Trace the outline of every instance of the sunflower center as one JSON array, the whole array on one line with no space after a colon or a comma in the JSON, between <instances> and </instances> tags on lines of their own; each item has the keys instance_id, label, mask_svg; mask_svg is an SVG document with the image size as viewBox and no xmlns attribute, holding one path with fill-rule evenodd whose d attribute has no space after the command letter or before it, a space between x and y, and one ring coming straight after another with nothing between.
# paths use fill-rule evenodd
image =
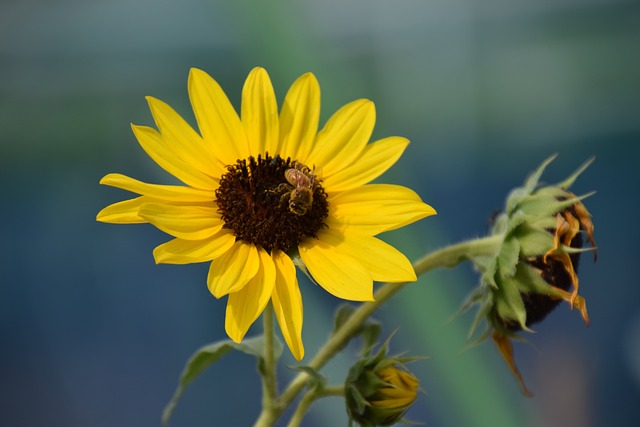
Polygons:
<instances>
[{"instance_id":1,"label":"sunflower center","mask_svg":"<svg viewBox=\"0 0 640 427\"><path fill-rule=\"evenodd\" d=\"M319 230L327 226L324 222L328 215L328 205L327 196L320 182L306 165L287 158L286 161L277 155L272 157L265 153L264 159L260 154L257 159L252 156L227 167L227 172L221 176L219 188L215 191L217 204L226 228L233 230L237 239L259 246L270 252L277 249L287 252L299 244L303 239L311 237L316 238Z\"/></svg>"}]
</instances>

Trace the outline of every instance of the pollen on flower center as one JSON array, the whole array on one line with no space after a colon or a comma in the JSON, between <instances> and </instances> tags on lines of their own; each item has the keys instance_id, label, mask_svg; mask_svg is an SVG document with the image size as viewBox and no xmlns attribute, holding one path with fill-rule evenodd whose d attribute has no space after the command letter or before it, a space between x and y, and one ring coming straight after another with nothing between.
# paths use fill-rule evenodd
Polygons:
<instances>
[{"instance_id":1,"label":"pollen on flower center","mask_svg":"<svg viewBox=\"0 0 640 427\"><path fill-rule=\"evenodd\" d=\"M219 188L215 191L217 204L226 228L232 229L238 240L259 246L270 252L275 249L287 252L306 238L316 238L319 230L327 226L324 222L328 215L328 203L326 193L309 168L289 158L284 159L277 155L275 157L265 154L264 158L259 154L257 159L252 156L227 167L227 172L221 176ZM302 174L301 182L290 177Z\"/></svg>"}]
</instances>

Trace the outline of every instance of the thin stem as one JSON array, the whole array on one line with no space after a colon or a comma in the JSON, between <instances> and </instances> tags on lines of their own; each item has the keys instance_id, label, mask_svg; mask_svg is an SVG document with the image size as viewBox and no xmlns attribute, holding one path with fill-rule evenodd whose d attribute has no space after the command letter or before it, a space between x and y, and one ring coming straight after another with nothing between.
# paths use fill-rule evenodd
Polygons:
<instances>
[{"instance_id":1,"label":"thin stem","mask_svg":"<svg viewBox=\"0 0 640 427\"><path fill-rule=\"evenodd\" d=\"M305 394L300 401L287 427L299 427L305 414L313 403L320 398L331 396L344 396L344 385L337 386L326 388L319 392L312 390Z\"/></svg>"},{"instance_id":2,"label":"thin stem","mask_svg":"<svg viewBox=\"0 0 640 427\"><path fill-rule=\"evenodd\" d=\"M279 414L277 407L277 390L276 371L274 349L274 330L273 326L274 310L270 301L263 313L264 352L263 363L261 370L263 394L262 411L258 420L256 421L255 426L268 426L273 425Z\"/></svg>"},{"instance_id":3,"label":"thin stem","mask_svg":"<svg viewBox=\"0 0 640 427\"><path fill-rule=\"evenodd\" d=\"M362 325L376 309L412 281L406 283L387 283L381 286L374 294L374 301L363 303L350 317L327 341L308 365L312 369L318 370L339 351L343 348L346 343L354 336ZM434 251L415 262L413 266L417 277L437 267L453 267L463 261L477 256L494 254L496 246L501 240L503 236L492 236L459 243ZM309 379L309 375L302 371L291 381L281 396L278 411L284 410L296 397Z\"/></svg>"},{"instance_id":4,"label":"thin stem","mask_svg":"<svg viewBox=\"0 0 640 427\"><path fill-rule=\"evenodd\" d=\"M274 313L272 304L270 301L263 313L263 325L265 341L264 370L265 396L272 404L275 400L277 395L276 368L275 366L274 343Z\"/></svg>"}]
</instances>

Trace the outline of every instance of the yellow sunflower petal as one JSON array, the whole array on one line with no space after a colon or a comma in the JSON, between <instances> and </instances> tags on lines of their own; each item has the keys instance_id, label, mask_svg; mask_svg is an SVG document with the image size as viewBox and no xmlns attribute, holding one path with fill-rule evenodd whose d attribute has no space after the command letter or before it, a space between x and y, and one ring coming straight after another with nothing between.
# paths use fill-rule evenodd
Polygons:
<instances>
[{"instance_id":1,"label":"yellow sunflower petal","mask_svg":"<svg viewBox=\"0 0 640 427\"><path fill-rule=\"evenodd\" d=\"M323 240L336 248L336 250L353 258L368 270L371 274L373 280L383 282L400 282L415 281L417 278L414 270L409 260L399 251L392 246L375 237L349 232L343 234L336 230L328 229L323 232Z\"/></svg>"},{"instance_id":2,"label":"yellow sunflower petal","mask_svg":"<svg viewBox=\"0 0 640 427\"><path fill-rule=\"evenodd\" d=\"M215 199L214 192L210 190L203 190L189 187L168 185L164 185L148 184L121 174L112 173L107 175L101 179L100 184L111 186L142 195L148 196L152 198L165 200L173 202L184 202L203 203L210 202Z\"/></svg>"},{"instance_id":3,"label":"yellow sunflower petal","mask_svg":"<svg viewBox=\"0 0 640 427\"><path fill-rule=\"evenodd\" d=\"M219 177L224 171L224 165L217 157L216 152L212 144L206 144L202 138L184 119L167 104L160 100L150 96L146 97L154 119L162 137L165 142L182 160L196 168L201 172L212 177Z\"/></svg>"},{"instance_id":4,"label":"yellow sunflower petal","mask_svg":"<svg viewBox=\"0 0 640 427\"><path fill-rule=\"evenodd\" d=\"M254 156L268 152L272 155L277 154L279 125L278 118L278 108L273 87L266 71L262 68L256 67L250 73L243 87L241 109L241 118L250 147L251 152Z\"/></svg>"},{"instance_id":5,"label":"yellow sunflower petal","mask_svg":"<svg viewBox=\"0 0 640 427\"><path fill-rule=\"evenodd\" d=\"M401 396L394 398L387 398L380 400L375 400L371 402L372 405L379 408L391 409L400 408L405 408L412 404L415 400L415 393L412 393L409 397L404 397L408 392L404 390L396 390L388 388L390 389L385 389L384 393L390 396L396 394Z\"/></svg>"},{"instance_id":6,"label":"yellow sunflower petal","mask_svg":"<svg viewBox=\"0 0 640 427\"><path fill-rule=\"evenodd\" d=\"M284 158L290 157L304 162L312 147L315 136L317 132L320 112L320 89L317 80L313 74L307 73L296 80L289 90L285 98L280 115L279 142L278 153Z\"/></svg>"},{"instance_id":7,"label":"yellow sunflower petal","mask_svg":"<svg viewBox=\"0 0 640 427\"><path fill-rule=\"evenodd\" d=\"M217 298L242 289L258 272L261 261L258 250L255 245L251 245L237 240L226 253L212 261L209 271L207 280L209 291Z\"/></svg>"},{"instance_id":8,"label":"yellow sunflower petal","mask_svg":"<svg viewBox=\"0 0 640 427\"><path fill-rule=\"evenodd\" d=\"M146 223L149 221L137 215L141 204L148 203L149 199L143 196L140 197L119 202L110 205L102 209L97 215L96 220L101 222L110 223L130 224L141 223Z\"/></svg>"},{"instance_id":9,"label":"yellow sunflower petal","mask_svg":"<svg viewBox=\"0 0 640 427\"><path fill-rule=\"evenodd\" d=\"M234 342L241 342L246 333L251 325L263 311L270 299L273 291L276 278L276 270L273 262L271 258L264 249L259 249L257 258L259 266L257 274L240 290L229 295L227 304L225 322L225 328L228 335Z\"/></svg>"},{"instance_id":10,"label":"yellow sunflower petal","mask_svg":"<svg viewBox=\"0 0 640 427\"><path fill-rule=\"evenodd\" d=\"M353 258L338 251L335 246L323 240L325 234L321 232L318 239L309 239L301 243L298 248L302 260L312 276L325 290L338 298L355 301L373 301L373 282L370 274L365 267Z\"/></svg>"},{"instance_id":11,"label":"yellow sunflower petal","mask_svg":"<svg viewBox=\"0 0 640 427\"><path fill-rule=\"evenodd\" d=\"M189 186L202 189L214 189L217 185L212 178L204 174L185 162L164 143L160 134L154 129L149 127L132 125L132 129L138 141L145 152L162 168Z\"/></svg>"},{"instance_id":12,"label":"yellow sunflower petal","mask_svg":"<svg viewBox=\"0 0 640 427\"><path fill-rule=\"evenodd\" d=\"M432 207L424 203L416 193L406 187L387 184L370 184L347 191L339 193L329 199L329 204L332 211L327 219L327 226L341 229L346 227L356 229L359 233L372 235L399 228L436 213Z\"/></svg>"},{"instance_id":13,"label":"yellow sunflower petal","mask_svg":"<svg viewBox=\"0 0 640 427\"><path fill-rule=\"evenodd\" d=\"M175 237L190 240L202 240L211 236L220 230L223 226L223 222L217 208L213 206L208 207L202 206L189 206L173 205L158 203L144 203L139 210L139 215L161 230Z\"/></svg>"},{"instance_id":14,"label":"yellow sunflower petal","mask_svg":"<svg viewBox=\"0 0 640 427\"><path fill-rule=\"evenodd\" d=\"M359 157L370 139L375 123L375 106L370 100L362 99L351 102L339 109L328 121L325 126L318 134L315 141L313 150L308 159L308 163L322 168L323 175L330 175L352 163Z\"/></svg>"},{"instance_id":15,"label":"yellow sunflower petal","mask_svg":"<svg viewBox=\"0 0 640 427\"><path fill-rule=\"evenodd\" d=\"M232 231L227 229L223 229L209 238L202 240L187 240L176 238L155 248L153 253L156 263L173 264L184 264L204 262L210 261L221 256L229 250L233 245L235 241L235 237Z\"/></svg>"},{"instance_id":16,"label":"yellow sunflower petal","mask_svg":"<svg viewBox=\"0 0 640 427\"><path fill-rule=\"evenodd\" d=\"M212 145L223 164L227 165L236 163L237 159L245 159L251 154L241 121L225 93L216 81L202 70L192 68L189 77L188 88L191 102L199 128L206 143Z\"/></svg>"},{"instance_id":17,"label":"yellow sunflower petal","mask_svg":"<svg viewBox=\"0 0 640 427\"><path fill-rule=\"evenodd\" d=\"M272 258L276 271L276 276L275 285L272 296L274 310L284 338L293 356L299 361L304 357L304 349L302 339L303 311L302 296L297 282L295 265L289 257L281 251L272 251Z\"/></svg>"},{"instance_id":18,"label":"yellow sunflower petal","mask_svg":"<svg viewBox=\"0 0 640 427\"><path fill-rule=\"evenodd\" d=\"M389 137L367 145L362 155L349 166L331 173L323 168L323 186L330 191L345 191L366 184L379 176L391 167L400 157L410 142L406 138L398 137Z\"/></svg>"}]
</instances>

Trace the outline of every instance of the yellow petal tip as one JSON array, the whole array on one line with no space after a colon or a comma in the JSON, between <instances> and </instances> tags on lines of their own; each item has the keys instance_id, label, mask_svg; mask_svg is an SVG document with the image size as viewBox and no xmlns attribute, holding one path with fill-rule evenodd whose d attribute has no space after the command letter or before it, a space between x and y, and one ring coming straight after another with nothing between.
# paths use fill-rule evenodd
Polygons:
<instances>
[{"instance_id":1,"label":"yellow petal tip","mask_svg":"<svg viewBox=\"0 0 640 427\"><path fill-rule=\"evenodd\" d=\"M190 70L189 74L188 79L189 84L191 84L194 78L195 79L211 78L208 73L198 68L192 67Z\"/></svg>"},{"instance_id":2,"label":"yellow petal tip","mask_svg":"<svg viewBox=\"0 0 640 427\"><path fill-rule=\"evenodd\" d=\"M158 247L156 247L153 251L153 255L156 265L161 264L163 259L162 252L163 251L158 250Z\"/></svg>"},{"instance_id":3,"label":"yellow petal tip","mask_svg":"<svg viewBox=\"0 0 640 427\"><path fill-rule=\"evenodd\" d=\"M242 338L235 337L228 333L229 338L236 343L241 343L242 339Z\"/></svg>"},{"instance_id":4,"label":"yellow petal tip","mask_svg":"<svg viewBox=\"0 0 640 427\"><path fill-rule=\"evenodd\" d=\"M311 72L308 72L304 74L299 78L300 83L301 82L308 83L312 83L316 85L319 85L318 81L315 75Z\"/></svg>"},{"instance_id":5,"label":"yellow petal tip","mask_svg":"<svg viewBox=\"0 0 640 427\"><path fill-rule=\"evenodd\" d=\"M250 74L257 73L264 74L268 74L265 68L264 68L260 66L256 66L251 70Z\"/></svg>"}]
</instances>

